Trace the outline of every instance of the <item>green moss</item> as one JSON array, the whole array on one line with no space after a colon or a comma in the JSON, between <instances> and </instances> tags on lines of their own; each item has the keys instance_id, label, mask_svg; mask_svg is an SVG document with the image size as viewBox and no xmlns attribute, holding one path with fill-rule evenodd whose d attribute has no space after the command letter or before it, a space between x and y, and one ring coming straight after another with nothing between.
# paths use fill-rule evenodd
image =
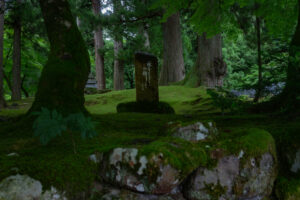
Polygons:
<instances>
[{"instance_id":1,"label":"green moss","mask_svg":"<svg viewBox=\"0 0 300 200\"><path fill-rule=\"evenodd\" d=\"M163 86L159 88L160 100L169 104L174 108L176 114L207 114L219 112L219 109L214 106L213 105L209 95L206 92L205 88L200 87L198 88L191 88L183 86ZM85 95L85 106L88 111L92 114L108 114L117 113L116 109L118 104L128 102L135 101L136 97L135 88L130 90L114 91L102 94ZM14 116L25 113L29 109L31 105L34 100L32 97L28 99L23 99L22 101L16 102L21 106L16 109L5 109L0 111L0 115L6 115ZM50 98L51 94L50 93L44 98ZM13 102L9 102L10 106Z\"/></svg>"},{"instance_id":2,"label":"green moss","mask_svg":"<svg viewBox=\"0 0 300 200\"><path fill-rule=\"evenodd\" d=\"M278 177L276 181L276 187L275 191L276 195L279 200L296 200L300 199L300 180L298 179L289 178L283 177Z\"/></svg>"},{"instance_id":3,"label":"green moss","mask_svg":"<svg viewBox=\"0 0 300 200\"><path fill-rule=\"evenodd\" d=\"M219 138L216 138L218 142L216 146L219 148L223 149L230 154L238 155L242 149L245 154L245 157L257 157L263 154L268 152L272 154L275 159L277 159L276 152L276 148L275 141L271 134L264 130L254 128L246 129L241 128L239 129L233 130L229 132L225 132L221 133Z\"/></svg>"},{"instance_id":4,"label":"green moss","mask_svg":"<svg viewBox=\"0 0 300 200\"><path fill-rule=\"evenodd\" d=\"M217 185L211 184L207 184L205 185L205 189L204 189L209 196L210 196L211 200L219 200L222 195L226 193L227 188L226 187L222 187L220 183L219 184L219 181Z\"/></svg>"},{"instance_id":5,"label":"green moss","mask_svg":"<svg viewBox=\"0 0 300 200\"><path fill-rule=\"evenodd\" d=\"M179 139L170 137L164 137L151 143L147 145L142 146L139 149L139 155L145 155L149 158L155 155L162 153L165 160L166 164L169 164L181 172L183 176L186 176L198 167L201 166L206 166L208 158L207 153L202 145L196 144L191 143L184 140Z\"/></svg>"}]
</instances>

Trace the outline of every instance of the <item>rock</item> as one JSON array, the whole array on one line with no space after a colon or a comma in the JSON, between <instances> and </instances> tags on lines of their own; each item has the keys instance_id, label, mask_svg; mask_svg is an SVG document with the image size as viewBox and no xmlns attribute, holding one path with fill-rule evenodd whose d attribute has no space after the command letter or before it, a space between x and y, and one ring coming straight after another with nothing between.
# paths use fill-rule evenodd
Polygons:
<instances>
[{"instance_id":1,"label":"rock","mask_svg":"<svg viewBox=\"0 0 300 200\"><path fill-rule=\"evenodd\" d=\"M168 194L164 195L157 195L145 194L137 193L124 189L120 189L106 186L102 186L100 190L96 191L92 196L92 198L99 200L185 200L182 195L181 193Z\"/></svg>"},{"instance_id":2,"label":"rock","mask_svg":"<svg viewBox=\"0 0 300 200\"><path fill-rule=\"evenodd\" d=\"M57 189L53 187L51 187L51 189L46 191L41 195L40 200L67 200L67 199L64 194L59 192L60 191L55 190Z\"/></svg>"},{"instance_id":3,"label":"rock","mask_svg":"<svg viewBox=\"0 0 300 200\"><path fill-rule=\"evenodd\" d=\"M19 156L19 154L14 152L12 153L7 154L8 157L15 157Z\"/></svg>"},{"instance_id":4,"label":"rock","mask_svg":"<svg viewBox=\"0 0 300 200\"><path fill-rule=\"evenodd\" d=\"M260 157L254 158L250 158L246 160L242 160L240 156L236 156L232 155L223 157L219 159L216 168L210 169L201 167L192 175L190 177L184 190L186 198L192 200L211 200L215 199L224 200L230 199L231 200L238 199L249 200L262 199L269 196L271 194L276 175L276 164L273 156L269 153L265 153Z\"/></svg>"},{"instance_id":5,"label":"rock","mask_svg":"<svg viewBox=\"0 0 300 200\"><path fill-rule=\"evenodd\" d=\"M294 155L288 155L288 159L291 166L290 167L290 171L294 173L296 173L300 172L300 149L297 149L297 150Z\"/></svg>"},{"instance_id":6,"label":"rock","mask_svg":"<svg viewBox=\"0 0 300 200\"><path fill-rule=\"evenodd\" d=\"M24 176L20 175L14 175L16 176L11 176L3 180L0 184L0 199L11 200L31 200L38 199L40 196L42 192L42 186L40 182L33 179L25 175Z\"/></svg>"},{"instance_id":7,"label":"rock","mask_svg":"<svg viewBox=\"0 0 300 200\"><path fill-rule=\"evenodd\" d=\"M0 183L0 200L4 199L5 200L38 200L36 199L43 200L67 200L67 198L62 194L52 187L51 190L48 190L43 193L42 192L42 184L38 181L29 177L29 176L25 175L21 175L17 175L11 176L5 179L1 182Z\"/></svg>"},{"instance_id":8,"label":"rock","mask_svg":"<svg viewBox=\"0 0 300 200\"><path fill-rule=\"evenodd\" d=\"M94 164L98 164L102 161L103 157L103 153L97 153L99 152L95 153L89 156L89 159L90 161L96 163Z\"/></svg>"},{"instance_id":9,"label":"rock","mask_svg":"<svg viewBox=\"0 0 300 200\"><path fill-rule=\"evenodd\" d=\"M202 140L206 140L214 138L217 134L218 132L216 127L214 123L212 122L205 123L199 122L186 126L180 127L174 130L173 135L175 137L181 138L185 140L193 142L197 142Z\"/></svg>"},{"instance_id":10,"label":"rock","mask_svg":"<svg viewBox=\"0 0 300 200\"><path fill-rule=\"evenodd\" d=\"M157 194L164 194L169 193L175 188L182 182L184 177L181 176L180 171L175 169L169 164L168 164L167 160L162 153L158 154L154 154L149 158L144 155L138 155L138 149L134 148L117 148L104 156L104 160L102 163L102 175L105 180L111 183L121 187L129 189L133 191L144 193Z\"/></svg>"}]
</instances>

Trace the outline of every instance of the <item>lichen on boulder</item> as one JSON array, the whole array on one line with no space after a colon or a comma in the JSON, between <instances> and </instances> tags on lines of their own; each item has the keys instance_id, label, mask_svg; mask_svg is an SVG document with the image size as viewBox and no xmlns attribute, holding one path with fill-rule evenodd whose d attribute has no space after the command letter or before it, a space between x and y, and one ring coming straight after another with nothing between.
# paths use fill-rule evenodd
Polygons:
<instances>
[{"instance_id":1,"label":"lichen on boulder","mask_svg":"<svg viewBox=\"0 0 300 200\"><path fill-rule=\"evenodd\" d=\"M215 138L218 133L215 123L211 122L205 122L207 123L201 122L196 122L196 123L185 126L181 126L173 130L172 136L176 137L181 138L188 141L195 142L212 139Z\"/></svg>"},{"instance_id":2,"label":"lichen on boulder","mask_svg":"<svg viewBox=\"0 0 300 200\"><path fill-rule=\"evenodd\" d=\"M189 145L191 143L170 138L160 141L156 141L146 145L134 148L116 148L111 151L104 154L103 161L101 165L101 174L104 180L114 185L137 192L152 194L167 194L183 182L188 175L199 166L206 164L206 152L198 145Z\"/></svg>"},{"instance_id":3,"label":"lichen on boulder","mask_svg":"<svg viewBox=\"0 0 300 200\"><path fill-rule=\"evenodd\" d=\"M277 162L274 144L274 141L269 133L258 129L254 129L245 132L238 136L234 134L238 138L232 139L226 139L229 141L218 141L223 149L223 153L220 153L220 149L212 150L211 157L216 160L217 165L213 168L201 167L194 172L187 181L184 189L186 198L192 200L235 199L262 199L269 196L271 194L273 186L277 173ZM260 146L251 143L256 139L257 135L261 135L261 139L267 139L263 141L264 145ZM232 145L231 143L235 144L236 149L228 149ZM218 154L214 152L218 150ZM228 150L226 151L226 145Z\"/></svg>"}]
</instances>

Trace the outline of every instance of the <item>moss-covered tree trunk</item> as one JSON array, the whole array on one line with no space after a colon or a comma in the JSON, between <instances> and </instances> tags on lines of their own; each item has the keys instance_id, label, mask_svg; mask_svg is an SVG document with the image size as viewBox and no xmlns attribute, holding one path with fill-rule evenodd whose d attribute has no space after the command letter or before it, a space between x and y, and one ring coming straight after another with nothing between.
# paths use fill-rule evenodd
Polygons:
<instances>
[{"instance_id":1,"label":"moss-covered tree trunk","mask_svg":"<svg viewBox=\"0 0 300 200\"><path fill-rule=\"evenodd\" d=\"M160 77L159 84L162 85L166 85L183 80L185 76L185 72L183 54L180 21L180 14L176 13L168 18L166 22L163 25L163 65L160 73Z\"/></svg>"},{"instance_id":2,"label":"moss-covered tree trunk","mask_svg":"<svg viewBox=\"0 0 300 200\"><path fill-rule=\"evenodd\" d=\"M30 111L40 110L43 106L49 109L55 109L64 114L76 112L85 111L84 104L84 89L90 70L90 62L88 53L84 42L73 17L67 0L39 0L50 44L50 51L47 62L42 72L35 100Z\"/></svg>"},{"instance_id":3,"label":"moss-covered tree trunk","mask_svg":"<svg viewBox=\"0 0 300 200\"><path fill-rule=\"evenodd\" d=\"M21 8L22 1L21 0L17 0L15 3L14 12L14 18L13 27L14 31L13 48L13 58L12 77L12 100L20 100L21 98Z\"/></svg>"},{"instance_id":4,"label":"moss-covered tree trunk","mask_svg":"<svg viewBox=\"0 0 300 200\"><path fill-rule=\"evenodd\" d=\"M104 68L104 56L98 51L104 47L103 34L102 27L99 25L98 24L95 28L94 34L95 54L95 68L96 72L97 88L98 90L102 90L106 89L105 75ZM101 4L99 0L92 0L92 2L93 12L96 17L99 17L101 12Z\"/></svg>"},{"instance_id":5,"label":"moss-covered tree trunk","mask_svg":"<svg viewBox=\"0 0 300 200\"><path fill-rule=\"evenodd\" d=\"M4 91L4 86L3 88L4 78L3 61L3 53L4 45L3 41L4 37L4 18L5 2L4 0L0 0L0 108L1 110L4 106L5 108Z\"/></svg>"},{"instance_id":6,"label":"moss-covered tree trunk","mask_svg":"<svg viewBox=\"0 0 300 200\"><path fill-rule=\"evenodd\" d=\"M295 112L296 112L297 109L299 113L300 103L300 0L298 0L298 21L294 35L290 44L289 55L289 61L287 71L287 76L286 85L282 93L276 97L271 105L274 110L277 106L277 108L281 108L283 107L290 111Z\"/></svg>"},{"instance_id":7,"label":"moss-covered tree trunk","mask_svg":"<svg viewBox=\"0 0 300 200\"><path fill-rule=\"evenodd\" d=\"M222 39L220 34L216 35L211 38L207 38L205 32L202 36L198 36L198 55L196 63L194 67L185 80L183 84L195 87L200 86L200 85L212 88L223 85L223 78L226 73L227 69L226 65L222 57Z\"/></svg>"}]
</instances>

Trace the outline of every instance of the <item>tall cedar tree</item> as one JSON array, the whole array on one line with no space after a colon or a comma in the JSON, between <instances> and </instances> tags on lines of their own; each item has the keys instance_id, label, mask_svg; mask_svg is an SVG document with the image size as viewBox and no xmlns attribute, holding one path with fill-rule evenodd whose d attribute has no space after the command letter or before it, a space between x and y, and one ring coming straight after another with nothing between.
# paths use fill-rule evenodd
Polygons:
<instances>
[{"instance_id":1,"label":"tall cedar tree","mask_svg":"<svg viewBox=\"0 0 300 200\"><path fill-rule=\"evenodd\" d=\"M102 28L98 23L95 28L94 35L95 56L95 66L96 72L97 88L98 90L102 90L106 89L105 75L104 68L104 56L100 53L100 49L104 48L103 33ZM101 1L99 0L92 0L92 2L93 12L96 17L99 17L101 12Z\"/></svg>"},{"instance_id":2,"label":"tall cedar tree","mask_svg":"<svg viewBox=\"0 0 300 200\"><path fill-rule=\"evenodd\" d=\"M86 112L84 105L84 88L90 72L90 64L89 55L83 39L79 31L74 18L72 15L68 1L62 0L53 0L49 1L41 0L39 2L41 7L46 28L50 44L50 51L47 62L42 72L37 91L35 100L30 111L40 110L43 106L49 109L55 109L64 114L79 112Z\"/></svg>"},{"instance_id":3,"label":"tall cedar tree","mask_svg":"<svg viewBox=\"0 0 300 200\"><path fill-rule=\"evenodd\" d=\"M4 18L5 4L5 0L0 0L0 108L1 110L4 106L5 108L4 91L4 84L3 86L4 80L3 81L4 77L3 60L3 56L4 42L3 44L4 36Z\"/></svg>"},{"instance_id":4,"label":"tall cedar tree","mask_svg":"<svg viewBox=\"0 0 300 200\"><path fill-rule=\"evenodd\" d=\"M123 90L124 88L124 63L122 59L120 57L120 52L122 51L123 47L123 38L121 34L119 32L115 34L114 39L114 90ZM121 0L113 0L114 15L119 15L119 12L121 5L122 7Z\"/></svg>"},{"instance_id":5,"label":"tall cedar tree","mask_svg":"<svg viewBox=\"0 0 300 200\"><path fill-rule=\"evenodd\" d=\"M185 84L195 87L202 85L210 88L214 88L219 86L223 86L223 79L226 73L227 69L226 65L222 57L222 38L220 34L217 35L207 39L207 35L205 33L197 38L198 42L197 60L195 66L185 80Z\"/></svg>"},{"instance_id":6,"label":"tall cedar tree","mask_svg":"<svg viewBox=\"0 0 300 200\"><path fill-rule=\"evenodd\" d=\"M165 23L163 23L163 55L164 53L163 60L163 65L161 71L159 85L167 85L171 83L176 82L183 80L185 76L185 72L183 55L183 51L181 33L180 20L180 16L179 12L169 17Z\"/></svg>"},{"instance_id":7,"label":"tall cedar tree","mask_svg":"<svg viewBox=\"0 0 300 200\"><path fill-rule=\"evenodd\" d=\"M11 95L12 100L20 100L21 98L21 8L22 0L18 0L15 2L14 11L14 18L13 27L14 31L13 48L13 59L12 78L12 97Z\"/></svg>"}]
</instances>

